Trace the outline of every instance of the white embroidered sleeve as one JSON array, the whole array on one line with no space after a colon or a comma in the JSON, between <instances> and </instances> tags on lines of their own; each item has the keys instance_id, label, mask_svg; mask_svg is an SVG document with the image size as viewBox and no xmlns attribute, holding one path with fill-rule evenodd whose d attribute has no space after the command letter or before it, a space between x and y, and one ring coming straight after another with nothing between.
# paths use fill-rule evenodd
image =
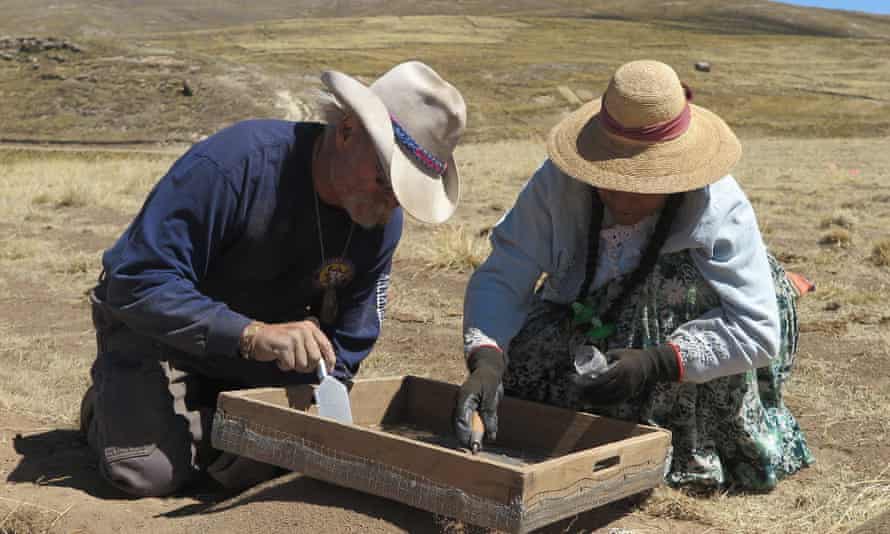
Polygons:
<instances>
[{"instance_id":1,"label":"white embroidered sleeve","mask_svg":"<svg viewBox=\"0 0 890 534\"><path fill-rule=\"evenodd\" d=\"M715 369L720 367L724 361L728 361L732 358L729 348L724 340L714 332L694 329L680 329L671 336L671 340L679 349L684 372L684 381L696 381L689 378L690 373L694 377L709 369Z\"/></svg>"},{"instance_id":2,"label":"white embroidered sleeve","mask_svg":"<svg viewBox=\"0 0 890 534\"><path fill-rule=\"evenodd\" d=\"M464 346L465 354L467 355L471 354L474 350L482 346L490 346L495 347L503 351L494 339L487 336L480 330L476 328L469 328L464 334Z\"/></svg>"}]
</instances>

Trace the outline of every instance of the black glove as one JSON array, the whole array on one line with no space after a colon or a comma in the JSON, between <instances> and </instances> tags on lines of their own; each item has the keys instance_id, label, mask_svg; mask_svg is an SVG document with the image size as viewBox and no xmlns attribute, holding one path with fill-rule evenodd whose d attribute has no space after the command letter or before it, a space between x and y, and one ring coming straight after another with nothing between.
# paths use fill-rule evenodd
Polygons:
<instances>
[{"instance_id":1,"label":"black glove","mask_svg":"<svg viewBox=\"0 0 890 534\"><path fill-rule=\"evenodd\" d=\"M506 358L497 348L484 346L474 351L468 359L469 376L460 388L453 414L453 422L456 435L460 444L469 448L472 440L471 427L473 413L478 410L485 428L485 440L496 440L498 420L497 415L498 405L503 395L502 376L506 367Z\"/></svg>"},{"instance_id":2,"label":"black glove","mask_svg":"<svg viewBox=\"0 0 890 534\"><path fill-rule=\"evenodd\" d=\"M670 343L645 349L614 349L607 352L606 357L610 364L608 370L587 382L584 389L589 399L596 404L612 404L635 397L645 389L659 382L678 381L680 377L680 366L675 348Z\"/></svg>"}]
</instances>

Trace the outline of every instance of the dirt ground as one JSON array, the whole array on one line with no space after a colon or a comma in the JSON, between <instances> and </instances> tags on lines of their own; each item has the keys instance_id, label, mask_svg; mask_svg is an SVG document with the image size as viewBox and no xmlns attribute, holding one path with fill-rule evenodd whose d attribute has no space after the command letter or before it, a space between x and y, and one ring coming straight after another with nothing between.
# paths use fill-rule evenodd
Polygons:
<instances>
[{"instance_id":1,"label":"dirt ground","mask_svg":"<svg viewBox=\"0 0 890 534\"><path fill-rule=\"evenodd\" d=\"M818 463L783 482L771 495L721 495L699 498L659 489L647 500L624 501L553 524L541 532L761 532L844 531L882 512L890 502L890 449L887 445L890 374L888 287L890 269L871 263L872 245L886 239L890 215L890 192L882 181L888 161L879 141L808 141L752 139L745 142L747 157L738 174L756 207L767 242L785 264L814 278L818 291L801 302L801 342L795 379L788 389L788 402L806 433ZM0 357L18 383L3 383L0 416L0 533L102 534L116 532L166 534L186 532L469 533L474 528L394 502L291 474L236 495L202 485L174 498L131 500L108 489L100 480L94 462L75 428L76 394L84 389L93 340L84 295L96 270L96 253L110 245L132 216L145 192L126 189L126 198L93 198L96 205L36 200L21 217L10 206L0 220L0 235L25 243L34 238L66 252L65 264L52 255L31 264L26 248L2 248L12 241L0 241L0 334L6 336ZM457 383L464 377L459 331L463 291L470 269L461 265L445 267L427 246L454 234L454 227L473 237L495 222L527 176L503 162L539 161L542 148L519 144L466 147L461 154L468 176L465 201L450 230L409 223L395 263L393 285L383 335L362 376L420 375ZM30 359L38 361L42 351L51 351L68 372L51 371L56 382L23 371ZM47 404L29 404L29 389L40 388L33 396ZM113 210L98 206L107 201L121 207ZM530 163L515 163L527 174ZM50 283L40 274L50 268ZM825 241L830 234L842 242Z\"/></svg>"},{"instance_id":2,"label":"dirt ground","mask_svg":"<svg viewBox=\"0 0 890 534\"><path fill-rule=\"evenodd\" d=\"M37 418L0 410L0 476L6 481L0 492L0 534L47 533L107 534L123 532L156 534L241 532L288 533L300 532L353 533L418 533L457 534L487 532L409 506L304 477L293 472L241 493L227 492L207 480L175 497L160 499L131 499L108 487L100 478L95 461L78 430L68 425L48 425ZM629 499L554 524L540 531L546 533L579 532L613 532L620 527L635 532L704 532L706 526L684 521L674 521L634 514L638 500ZM416 315L394 313L387 322L387 341L381 343L381 352L408 354L416 339L429 339L424 361L456 361L452 328L432 327ZM49 298L40 296L40 287L19 287L30 296L11 307L9 299L0 299L1 320L20 322L21 317L39 314L44 320L84 333L90 329L84 305L53 307ZM466 275L440 274L431 277L419 271L411 274L411 287L417 290L442 291L453 295L462 290ZM446 365L437 378L459 382L463 373L458 365ZM374 375L389 374L385 367L368 374ZM91 339L82 335L81 343L89 346ZM412 362L402 362L409 374ZM90 238L81 237L87 247Z\"/></svg>"},{"instance_id":3,"label":"dirt ground","mask_svg":"<svg viewBox=\"0 0 890 534\"><path fill-rule=\"evenodd\" d=\"M7 481L0 492L0 532L7 534L65 533L76 534L149 533L153 534L262 532L270 534L299 532L356 533L480 534L489 531L472 527L392 501L307 478L295 473L288 474L241 493L233 493L214 487L212 483L192 488L177 496L163 499L131 499L109 488L99 476L94 458L76 429L43 425L35 420L8 412L0 412L0 476ZM702 533L716 531L712 525L670 517L654 517L638 511L648 494L605 506L553 524L536 532L540 534L575 533ZM806 472L797 477L804 480L815 473Z\"/></svg>"},{"instance_id":4,"label":"dirt ground","mask_svg":"<svg viewBox=\"0 0 890 534\"><path fill-rule=\"evenodd\" d=\"M153 534L243 532L284 533L304 532L349 533L396 533L463 534L488 532L392 501L318 481L293 472L241 493L230 493L207 482L172 498L132 500L108 487L99 476L96 463L78 431L68 426L47 425L29 417L0 411L0 475L6 482L0 492L0 530L3 534L60 533L76 534L147 533ZM540 534L574 533L725 532L710 525L675 517L655 517L639 511L640 500L628 499L556 523L536 532ZM816 440L810 440L818 459L837 454L870 458L876 469L890 461L890 452L886 447L874 448L852 442L845 451ZM829 339L819 334L803 337L801 354L821 353ZM388 328L392 338L415 339L417 327L400 325L394 319ZM793 477L794 485L803 486L819 474L812 468ZM451 351L431 351L430 359L451 358ZM83 322L71 309L68 319L75 323ZM887 376L887 363L874 374ZM864 530L869 533L883 530Z\"/></svg>"},{"instance_id":5,"label":"dirt ground","mask_svg":"<svg viewBox=\"0 0 890 534\"><path fill-rule=\"evenodd\" d=\"M94 462L77 433L68 429L48 429L9 414L0 414L5 427L0 435L3 444L0 465L7 483L0 496L0 514L7 517L0 532L18 533L35 532L107 534L121 532L164 534L183 533L255 532L276 533L313 532L342 533L444 533L474 532L457 523L401 504L293 474L289 474L239 494L194 490L175 498L131 500L109 490L99 478ZM631 505L623 503L557 523L541 532L594 531L621 526L645 533L663 521L624 517ZM704 529L691 525L676 532L695 532ZM17 520L28 528L16 529Z\"/></svg>"}]
</instances>

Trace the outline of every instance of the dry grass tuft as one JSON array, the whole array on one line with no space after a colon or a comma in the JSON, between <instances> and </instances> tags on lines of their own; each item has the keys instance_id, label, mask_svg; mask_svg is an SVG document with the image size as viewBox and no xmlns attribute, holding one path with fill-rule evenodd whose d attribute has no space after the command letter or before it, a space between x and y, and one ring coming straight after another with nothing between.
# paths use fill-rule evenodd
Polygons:
<instances>
[{"instance_id":1,"label":"dry grass tuft","mask_svg":"<svg viewBox=\"0 0 890 534\"><path fill-rule=\"evenodd\" d=\"M52 203L53 199L51 195L47 192L42 192L35 195L32 199L32 204L39 205L46 205Z\"/></svg>"},{"instance_id":2,"label":"dry grass tuft","mask_svg":"<svg viewBox=\"0 0 890 534\"><path fill-rule=\"evenodd\" d=\"M436 514L435 519L435 523L440 534L486 534L490 532L491 529L483 528L444 516Z\"/></svg>"},{"instance_id":3,"label":"dry grass tuft","mask_svg":"<svg viewBox=\"0 0 890 534\"><path fill-rule=\"evenodd\" d=\"M94 195L84 187L80 186L68 186L59 197L54 204L56 208L74 208L87 206L94 201Z\"/></svg>"},{"instance_id":4,"label":"dry grass tuft","mask_svg":"<svg viewBox=\"0 0 890 534\"><path fill-rule=\"evenodd\" d=\"M61 254L51 262L51 268L52 272L62 275L89 275L92 279L101 269L101 258L99 253L92 253L77 252L69 254Z\"/></svg>"},{"instance_id":5,"label":"dry grass tuft","mask_svg":"<svg viewBox=\"0 0 890 534\"><path fill-rule=\"evenodd\" d=\"M839 337L847 332L849 324L849 321L841 319L835 320L823 320L805 321L800 323L799 331L802 333L811 332L821 332L831 335L835 337Z\"/></svg>"},{"instance_id":6,"label":"dry grass tuft","mask_svg":"<svg viewBox=\"0 0 890 534\"><path fill-rule=\"evenodd\" d=\"M40 256L47 253L51 250L51 246L45 242L32 238L20 237L14 234L4 239L0 240L0 260L19 261Z\"/></svg>"},{"instance_id":7,"label":"dry grass tuft","mask_svg":"<svg viewBox=\"0 0 890 534\"><path fill-rule=\"evenodd\" d=\"M841 228L835 228L822 235L819 241L820 244L828 246L832 246L840 248L848 248L852 243L852 235L848 230Z\"/></svg>"},{"instance_id":8,"label":"dry grass tuft","mask_svg":"<svg viewBox=\"0 0 890 534\"><path fill-rule=\"evenodd\" d=\"M884 240L874 245L870 258L871 261L877 266L882 267L886 267L890 266L890 240Z\"/></svg>"},{"instance_id":9,"label":"dry grass tuft","mask_svg":"<svg viewBox=\"0 0 890 534\"><path fill-rule=\"evenodd\" d=\"M856 224L857 220L852 214L840 212L825 218L820 223L820 227L824 229L836 227L847 229L852 229L855 224Z\"/></svg>"},{"instance_id":10,"label":"dry grass tuft","mask_svg":"<svg viewBox=\"0 0 890 534\"><path fill-rule=\"evenodd\" d=\"M50 531L70 510L71 506L61 512L35 504L19 500L0 497L0 534L44 534Z\"/></svg>"},{"instance_id":11,"label":"dry grass tuft","mask_svg":"<svg viewBox=\"0 0 890 534\"><path fill-rule=\"evenodd\" d=\"M683 492L662 487L655 490L650 498L643 503L641 510L651 516L675 520L698 522L707 525L712 524L706 512L709 502L712 498L693 497Z\"/></svg>"},{"instance_id":12,"label":"dry grass tuft","mask_svg":"<svg viewBox=\"0 0 890 534\"><path fill-rule=\"evenodd\" d=\"M665 487L657 488L639 511L649 516L673 520L691 521L712 527L707 532L758 533L845 532L890 505L890 479L886 477L888 468L865 480L854 480L848 465L844 465L829 477L821 477L804 482L792 477L767 496L760 494L716 494L706 497L689 495L681 491Z\"/></svg>"},{"instance_id":13,"label":"dry grass tuft","mask_svg":"<svg viewBox=\"0 0 890 534\"><path fill-rule=\"evenodd\" d=\"M421 248L421 253L425 266L430 269L443 269L462 273L472 271L484 261L490 251L490 247L488 241L485 237L481 237L479 232L473 232L463 225L448 224L435 230L427 245Z\"/></svg>"}]
</instances>

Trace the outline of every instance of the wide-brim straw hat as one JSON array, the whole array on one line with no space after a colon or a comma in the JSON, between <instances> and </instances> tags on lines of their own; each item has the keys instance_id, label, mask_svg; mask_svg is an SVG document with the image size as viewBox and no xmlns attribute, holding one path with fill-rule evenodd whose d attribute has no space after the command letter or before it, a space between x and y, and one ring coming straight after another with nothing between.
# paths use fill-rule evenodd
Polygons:
<instances>
[{"instance_id":1,"label":"wide-brim straw hat","mask_svg":"<svg viewBox=\"0 0 890 534\"><path fill-rule=\"evenodd\" d=\"M394 67L368 86L345 74L335 71L325 71L320 78L338 101L358 116L375 146L379 158L390 179L394 193L400 204L410 215L424 222L433 223L445 222L454 212L460 199L460 177L454 157L454 151L466 126L466 105L459 91L443 79L430 67L420 62L410 61Z\"/></svg>"},{"instance_id":2,"label":"wide-brim straw hat","mask_svg":"<svg viewBox=\"0 0 890 534\"><path fill-rule=\"evenodd\" d=\"M741 156L741 147L737 138L725 122L713 112L688 102L691 95L672 68L660 61L642 60L623 64L614 74L603 97L587 103L564 119L553 128L548 139L548 153L551 160L566 174L599 188L636 193L672 193L694 190L715 182L727 174Z\"/></svg>"}]
</instances>

